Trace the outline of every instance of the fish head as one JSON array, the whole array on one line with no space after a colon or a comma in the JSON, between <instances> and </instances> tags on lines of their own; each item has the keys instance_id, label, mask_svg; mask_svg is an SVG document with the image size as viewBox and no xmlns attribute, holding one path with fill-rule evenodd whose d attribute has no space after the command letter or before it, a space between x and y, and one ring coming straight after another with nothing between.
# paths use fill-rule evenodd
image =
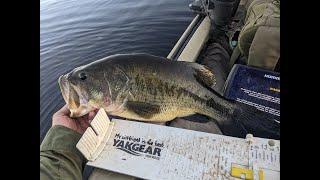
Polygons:
<instances>
[{"instance_id":1,"label":"fish head","mask_svg":"<svg viewBox=\"0 0 320 180\"><path fill-rule=\"evenodd\" d=\"M71 113L69 117L80 117L87 114L91 111L98 109L102 107L107 107L112 104L111 99L111 94L109 84L104 76L105 73L100 70L97 66L91 65L87 65L76 68L70 72L64 75L60 76L58 81L62 95Z\"/></svg>"}]
</instances>

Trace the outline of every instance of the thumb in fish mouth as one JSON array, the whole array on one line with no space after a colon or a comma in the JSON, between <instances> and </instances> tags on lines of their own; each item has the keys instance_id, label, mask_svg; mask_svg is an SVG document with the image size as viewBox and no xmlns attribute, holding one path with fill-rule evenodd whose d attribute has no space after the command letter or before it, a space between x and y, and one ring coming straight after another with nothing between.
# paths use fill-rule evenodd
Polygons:
<instances>
[{"instance_id":1,"label":"thumb in fish mouth","mask_svg":"<svg viewBox=\"0 0 320 180\"><path fill-rule=\"evenodd\" d=\"M87 107L86 107L82 105L81 104L78 108L74 109L68 107L70 111L70 117L74 118L83 116L89 113L90 112Z\"/></svg>"},{"instance_id":2,"label":"thumb in fish mouth","mask_svg":"<svg viewBox=\"0 0 320 180\"><path fill-rule=\"evenodd\" d=\"M84 115L80 117L74 118L75 120L80 121L84 121L89 123L89 125L94 118L97 113L97 112L98 111L94 110L92 111L91 111L85 115Z\"/></svg>"}]
</instances>

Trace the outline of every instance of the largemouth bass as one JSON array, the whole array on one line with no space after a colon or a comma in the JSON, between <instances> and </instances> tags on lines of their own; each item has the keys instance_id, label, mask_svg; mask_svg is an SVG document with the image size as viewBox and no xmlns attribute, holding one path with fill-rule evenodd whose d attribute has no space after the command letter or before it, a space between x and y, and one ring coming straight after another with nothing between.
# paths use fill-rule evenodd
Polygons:
<instances>
[{"instance_id":1,"label":"largemouth bass","mask_svg":"<svg viewBox=\"0 0 320 180\"><path fill-rule=\"evenodd\" d=\"M179 61L172 61L165 58L144 54L123 54L110 56L83 66L76 68L66 75L62 75L59 79L59 83L63 97L66 102L71 113L71 117L80 117L95 109L104 108L108 114L125 118L143 121L165 122L170 121L178 117L183 117L197 113L208 116L216 121L221 126L232 123L239 122L250 131L254 128L258 128L262 130L277 136L279 135L279 125L275 124L267 117L255 108L227 100L213 90L216 83L214 72L202 65L195 63Z\"/></svg>"}]
</instances>

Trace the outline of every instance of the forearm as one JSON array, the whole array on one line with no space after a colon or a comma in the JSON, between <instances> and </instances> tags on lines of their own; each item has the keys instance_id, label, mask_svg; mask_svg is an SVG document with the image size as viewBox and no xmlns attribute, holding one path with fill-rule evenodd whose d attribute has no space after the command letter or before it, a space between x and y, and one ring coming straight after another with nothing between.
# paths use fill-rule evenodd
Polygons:
<instances>
[{"instance_id":1,"label":"forearm","mask_svg":"<svg viewBox=\"0 0 320 180\"><path fill-rule=\"evenodd\" d=\"M82 173L86 160L76 148L76 144L79 140L81 138L81 134L62 126L53 126L48 132L40 147L40 179L82 179Z\"/></svg>"}]
</instances>

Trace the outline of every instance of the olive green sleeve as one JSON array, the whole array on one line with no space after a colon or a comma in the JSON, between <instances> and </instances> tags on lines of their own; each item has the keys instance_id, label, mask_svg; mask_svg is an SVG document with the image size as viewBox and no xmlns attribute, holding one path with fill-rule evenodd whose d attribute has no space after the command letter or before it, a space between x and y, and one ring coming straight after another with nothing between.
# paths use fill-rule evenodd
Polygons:
<instances>
[{"instance_id":1,"label":"olive green sleeve","mask_svg":"<svg viewBox=\"0 0 320 180\"><path fill-rule=\"evenodd\" d=\"M79 140L81 138L81 134L77 133L77 132L63 126L58 126L58 125L50 128L40 147L40 180L51 179L68 180L74 179L78 180L82 179L82 172L86 161L82 154L76 149L76 144Z\"/></svg>"}]
</instances>

